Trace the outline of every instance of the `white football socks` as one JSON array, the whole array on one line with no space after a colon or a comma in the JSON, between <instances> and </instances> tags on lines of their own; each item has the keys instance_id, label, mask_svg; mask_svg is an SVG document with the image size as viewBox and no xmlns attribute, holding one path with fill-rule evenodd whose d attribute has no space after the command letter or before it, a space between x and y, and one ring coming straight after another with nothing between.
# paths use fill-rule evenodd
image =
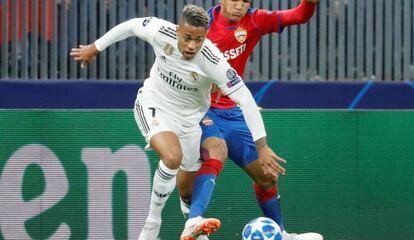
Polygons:
<instances>
[{"instance_id":1,"label":"white football socks","mask_svg":"<svg viewBox=\"0 0 414 240\"><path fill-rule=\"evenodd\" d=\"M176 176L178 172L178 169L170 169L164 164L162 160L160 160L159 165L154 175L153 181L153 185L151 197L150 210L147 219L148 222L161 222L161 213L170 194L174 191L176 183Z\"/></svg>"},{"instance_id":2,"label":"white football socks","mask_svg":"<svg viewBox=\"0 0 414 240\"><path fill-rule=\"evenodd\" d=\"M188 219L188 216L190 212L190 209L191 205L183 201L181 197L180 198L180 204L181 210L185 219Z\"/></svg>"}]
</instances>

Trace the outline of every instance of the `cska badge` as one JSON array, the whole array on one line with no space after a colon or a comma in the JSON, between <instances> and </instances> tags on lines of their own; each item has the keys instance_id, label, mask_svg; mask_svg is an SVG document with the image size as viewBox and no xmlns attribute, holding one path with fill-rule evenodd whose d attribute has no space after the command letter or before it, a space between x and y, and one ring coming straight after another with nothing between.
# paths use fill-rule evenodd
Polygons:
<instances>
[{"instance_id":1,"label":"cska badge","mask_svg":"<svg viewBox=\"0 0 414 240\"><path fill-rule=\"evenodd\" d=\"M201 123L202 121L202 124L206 125L204 126L209 126L213 125L213 120L209 118L206 116L202 119Z\"/></svg>"},{"instance_id":2,"label":"cska badge","mask_svg":"<svg viewBox=\"0 0 414 240\"><path fill-rule=\"evenodd\" d=\"M247 37L247 30L240 27L238 27L235 31L234 35L236 39L239 43L244 43Z\"/></svg>"}]
</instances>

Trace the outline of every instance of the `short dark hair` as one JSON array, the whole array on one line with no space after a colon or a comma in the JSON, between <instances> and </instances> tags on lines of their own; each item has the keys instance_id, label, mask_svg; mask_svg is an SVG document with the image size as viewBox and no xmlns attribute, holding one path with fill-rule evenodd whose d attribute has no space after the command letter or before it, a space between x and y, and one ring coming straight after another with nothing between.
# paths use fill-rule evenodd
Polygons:
<instances>
[{"instance_id":1,"label":"short dark hair","mask_svg":"<svg viewBox=\"0 0 414 240\"><path fill-rule=\"evenodd\" d=\"M187 5L183 8L182 13L181 20L184 20L191 25L197 27L201 27L208 28L209 21L209 17L207 12L202 8L198 6L192 4L188 4L190 5Z\"/></svg>"}]
</instances>

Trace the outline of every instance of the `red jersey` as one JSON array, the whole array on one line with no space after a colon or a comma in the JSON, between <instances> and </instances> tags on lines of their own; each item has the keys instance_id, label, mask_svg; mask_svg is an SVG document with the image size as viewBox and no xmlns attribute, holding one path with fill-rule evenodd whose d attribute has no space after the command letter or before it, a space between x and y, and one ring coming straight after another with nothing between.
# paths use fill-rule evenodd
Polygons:
<instances>
[{"instance_id":1,"label":"red jersey","mask_svg":"<svg viewBox=\"0 0 414 240\"><path fill-rule=\"evenodd\" d=\"M316 4L309 3L305 0L303 0L300 5L293 9L281 11L273 11L262 9L258 9L250 8L245 16L239 22L235 23L229 22L227 18L223 17L220 13L220 5L213 7L209 9L210 21L209 31L207 36L222 52L230 64L237 72L240 76L244 75L246 63L256 45L263 35L273 32L281 32L285 26L303 23L307 22L312 16L315 10ZM221 96L216 103L219 92L213 91L211 97L211 107L216 108L231 108L237 105L228 96Z\"/></svg>"}]
</instances>

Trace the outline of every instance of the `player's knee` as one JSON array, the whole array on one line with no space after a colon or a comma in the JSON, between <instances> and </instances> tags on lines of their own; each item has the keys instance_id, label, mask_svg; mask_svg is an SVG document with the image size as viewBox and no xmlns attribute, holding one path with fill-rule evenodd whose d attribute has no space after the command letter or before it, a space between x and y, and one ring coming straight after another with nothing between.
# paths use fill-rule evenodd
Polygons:
<instances>
[{"instance_id":1,"label":"player's knee","mask_svg":"<svg viewBox=\"0 0 414 240\"><path fill-rule=\"evenodd\" d=\"M265 190L269 189L277 185L278 179L274 179L270 177L265 177L257 179L256 178L255 182L259 187Z\"/></svg>"},{"instance_id":2,"label":"player's knee","mask_svg":"<svg viewBox=\"0 0 414 240\"><path fill-rule=\"evenodd\" d=\"M162 156L160 156L166 166L171 169L178 169L181 163L183 156L183 154L181 150L177 150L171 149L167 152L160 155Z\"/></svg>"},{"instance_id":3,"label":"player's knee","mask_svg":"<svg viewBox=\"0 0 414 240\"><path fill-rule=\"evenodd\" d=\"M217 139L212 139L207 142L204 145L203 143L203 147L208 153L208 157L222 161L226 160L228 155L228 151L227 146L224 140L223 139L219 139L215 138Z\"/></svg>"}]
</instances>

